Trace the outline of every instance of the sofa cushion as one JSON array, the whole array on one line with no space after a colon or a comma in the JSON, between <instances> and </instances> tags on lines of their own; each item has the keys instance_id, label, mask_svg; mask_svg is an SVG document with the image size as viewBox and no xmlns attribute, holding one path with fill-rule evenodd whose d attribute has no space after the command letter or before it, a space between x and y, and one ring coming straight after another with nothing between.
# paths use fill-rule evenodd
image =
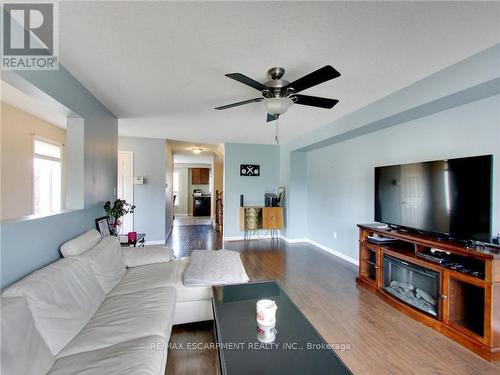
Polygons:
<instances>
[{"instance_id":1,"label":"sofa cushion","mask_svg":"<svg viewBox=\"0 0 500 375\"><path fill-rule=\"evenodd\" d=\"M1 373L5 375L14 374L36 375L48 372L55 362L55 358L35 327L32 315L28 307L26 299L22 297L15 298L1 298L1 367Z\"/></svg>"},{"instance_id":2,"label":"sofa cushion","mask_svg":"<svg viewBox=\"0 0 500 375\"><path fill-rule=\"evenodd\" d=\"M187 257L179 261L178 275L175 286L177 291L177 303L186 302L209 300L212 296L212 286L185 286L182 279L182 276L191 258Z\"/></svg>"},{"instance_id":3,"label":"sofa cushion","mask_svg":"<svg viewBox=\"0 0 500 375\"><path fill-rule=\"evenodd\" d=\"M164 287L159 287L138 292L107 297L89 322L82 330L63 350L57 357L60 358L83 352L105 348L123 342L147 336L159 336L163 337L169 335L172 322L176 299L176 292L174 288Z\"/></svg>"},{"instance_id":4,"label":"sofa cushion","mask_svg":"<svg viewBox=\"0 0 500 375\"><path fill-rule=\"evenodd\" d=\"M167 286L175 287L177 291L177 295L176 302L181 302L207 300L211 298L211 286L191 287L184 286L182 279L182 275L189 261L189 256L180 260L165 263L161 263L131 268L127 269L126 273L119 283L108 295L109 296L138 292L147 289L156 287Z\"/></svg>"},{"instance_id":5,"label":"sofa cushion","mask_svg":"<svg viewBox=\"0 0 500 375\"><path fill-rule=\"evenodd\" d=\"M60 249L61 252L64 257L76 256L81 254L94 247L101 239L101 235L96 229L92 229L77 237L63 244Z\"/></svg>"},{"instance_id":6,"label":"sofa cushion","mask_svg":"<svg viewBox=\"0 0 500 375\"><path fill-rule=\"evenodd\" d=\"M104 299L104 294L88 262L71 258L64 258L33 273L8 288L3 292L3 296L10 297L25 296L33 316L36 327L52 353L56 354L71 341L92 317L101 303Z\"/></svg>"},{"instance_id":7,"label":"sofa cushion","mask_svg":"<svg viewBox=\"0 0 500 375\"><path fill-rule=\"evenodd\" d=\"M125 274L121 280L116 286L108 295L109 296L132 293L136 293L146 289L168 286L175 286L177 282L179 263L178 261L171 261L173 262L159 263L131 268L127 269Z\"/></svg>"},{"instance_id":8,"label":"sofa cushion","mask_svg":"<svg viewBox=\"0 0 500 375\"><path fill-rule=\"evenodd\" d=\"M157 336L150 336L128 341L104 348L87 352L80 353L62 358L58 359L48 375L64 375L71 374L100 375L104 374L109 375L137 374L146 375L156 375L164 373L167 353L167 345L169 336L165 337Z\"/></svg>"},{"instance_id":9,"label":"sofa cushion","mask_svg":"<svg viewBox=\"0 0 500 375\"><path fill-rule=\"evenodd\" d=\"M100 242L93 248L78 256L78 258L88 260L99 284L106 295L122 278L126 271L124 258L120 244L117 238L113 236L107 236L102 238Z\"/></svg>"},{"instance_id":10,"label":"sofa cushion","mask_svg":"<svg viewBox=\"0 0 500 375\"><path fill-rule=\"evenodd\" d=\"M173 250L166 247L160 246L146 246L144 247L138 247L140 248L132 247L124 248L123 252L125 255L125 262L127 267L134 267L157 263L168 262L176 258L175 257Z\"/></svg>"}]
</instances>

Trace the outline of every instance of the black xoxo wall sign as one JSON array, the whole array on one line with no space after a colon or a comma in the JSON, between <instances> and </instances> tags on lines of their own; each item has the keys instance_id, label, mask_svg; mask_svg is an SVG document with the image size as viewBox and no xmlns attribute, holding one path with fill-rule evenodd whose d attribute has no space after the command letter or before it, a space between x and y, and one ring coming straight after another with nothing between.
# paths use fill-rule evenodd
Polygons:
<instances>
[{"instance_id":1,"label":"black xoxo wall sign","mask_svg":"<svg viewBox=\"0 0 500 375\"><path fill-rule=\"evenodd\" d=\"M260 165L251 165L244 164L240 165L240 176L260 176Z\"/></svg>"}]
</instances>

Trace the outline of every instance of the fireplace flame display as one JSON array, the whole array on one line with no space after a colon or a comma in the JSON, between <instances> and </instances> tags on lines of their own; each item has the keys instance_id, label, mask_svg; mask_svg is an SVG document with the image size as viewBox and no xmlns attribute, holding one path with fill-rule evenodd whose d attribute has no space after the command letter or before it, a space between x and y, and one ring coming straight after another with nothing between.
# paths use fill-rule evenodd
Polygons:
<instances>
[{"instance_id":1,"label":"fireplace flame display","mask_svg":"<svg viewBox=\"0 0 500 375\"><path fill-rule=\"evenodd\" d=\"M386 255L384 257L384 290L404 302L434 317L438 317L438 309L439 273L428 269L393 258Z\"/></svg>"}]
</instances>

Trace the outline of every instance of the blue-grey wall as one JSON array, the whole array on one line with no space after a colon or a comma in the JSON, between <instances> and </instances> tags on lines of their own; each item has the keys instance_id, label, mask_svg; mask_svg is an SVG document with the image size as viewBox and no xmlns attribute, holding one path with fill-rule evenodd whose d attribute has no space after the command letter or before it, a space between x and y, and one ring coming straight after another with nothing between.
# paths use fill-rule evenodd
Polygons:
<instances>
[{"instance_id":1,"label":"blue-grey wall","mask_svg":"<svg viewBox=\"0 0 500 375\"><path fill-rule=\"evenodd\" d=\"M436 73L310 133L281 146L281 184L290 189L287 205L288 225L286 235L289 239L306 238L333 250L354 262L357 258L357 232L356 223L373 222L373 168L378 165L392 164L484 154L494 154L494 176L493 233L500 232L500 70L500 45L496 45ZM306 227L292 225L296 221L302 223L298 217L307 217Z\"/></svg>"},{"instance_id":2,"label":"blue-grey wall","mask_svg":"<svg viewBox=\"0 0 500 375\"><path fill-rule=\"evenodd\" d=\"M114 199L116 185L117 149L117 118L108 110L76 79L61 65L58 71L34 71L2 72L2 78L15 86L36 94L48 95L54 100L70 110L84 120L84 209L67 212L36 219L26 219L2 223L0 229L1 241L1 286L3 287L21 278L27 274L60 258L59 248L61 244L75 236L95 226L94 218L104 215L102 205L105 200Z\"/></svg>"},{"instance_id":3,"label":"blue-grey wall","mask_svg":"<svg viewBox=\"0 0 500 375\"><path fill-rule=\"evenodd\" d=\"M166 231L166 186L167 152L166 141L161 139L123 137L119 137L118 149L121 151L133 151L134 176L141 176L145 178L145 183L142 185L134 185L134 203L136 207L134 214L134 230L142 233L146 233L146 240L158 242L165 241Z\"/></svg>"},{"instance_id":4,"label":"blue-grey wall","mask_svg":"<svg viewBox=\"0 0 500 375\"><path fill-rule=\"evenodd\" d=\"M458 107L416 120L309 152L307 163L307 186L308 238L357 260L358 248L357 244L358 234L355 223L373 223L374 211L374 167L378 166L488 154L494 154L494 192L493 227L496 233L500 230L500 154L500 95ZM470 171L473 179L475 171ZM334 232L338 233L334 239Z\"/></svg>"},{"instance_id":5,"label":"blue-grey wall","mask_svg":"<svg viewBox=\"0 0 500 375\"><path fill-rule=\"evenodd\" d=\"M276 193L279 185L280 175L280 153L279 146L275 145L243 144L235 143L226 143L224 150L224 239L244 236L240 230L239 225L239 216L240 194L244 194L244 205L264 205L264 197L265 193ZM240 176L240 164L256 164L260 165L260 176L256 177Z\"/></svg>"}]
</instances>

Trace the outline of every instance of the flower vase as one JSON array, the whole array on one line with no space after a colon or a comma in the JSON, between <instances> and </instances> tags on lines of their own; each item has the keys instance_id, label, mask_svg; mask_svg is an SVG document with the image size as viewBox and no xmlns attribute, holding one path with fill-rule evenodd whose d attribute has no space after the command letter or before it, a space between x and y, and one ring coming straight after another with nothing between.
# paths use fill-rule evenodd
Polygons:
<instances>
[{"instance_id":1,"label":"flower vase","mask_svg":"<svg viewBox=\"0 0 500 375\"><path fill-rule=\"evenodd\" d=\"M113 223L110 224L111 229L112 233L112 235L117 236L119 236L118 235L120 231L121 222L117 219L115 219Z\"/></svg>"}]
</instances>

